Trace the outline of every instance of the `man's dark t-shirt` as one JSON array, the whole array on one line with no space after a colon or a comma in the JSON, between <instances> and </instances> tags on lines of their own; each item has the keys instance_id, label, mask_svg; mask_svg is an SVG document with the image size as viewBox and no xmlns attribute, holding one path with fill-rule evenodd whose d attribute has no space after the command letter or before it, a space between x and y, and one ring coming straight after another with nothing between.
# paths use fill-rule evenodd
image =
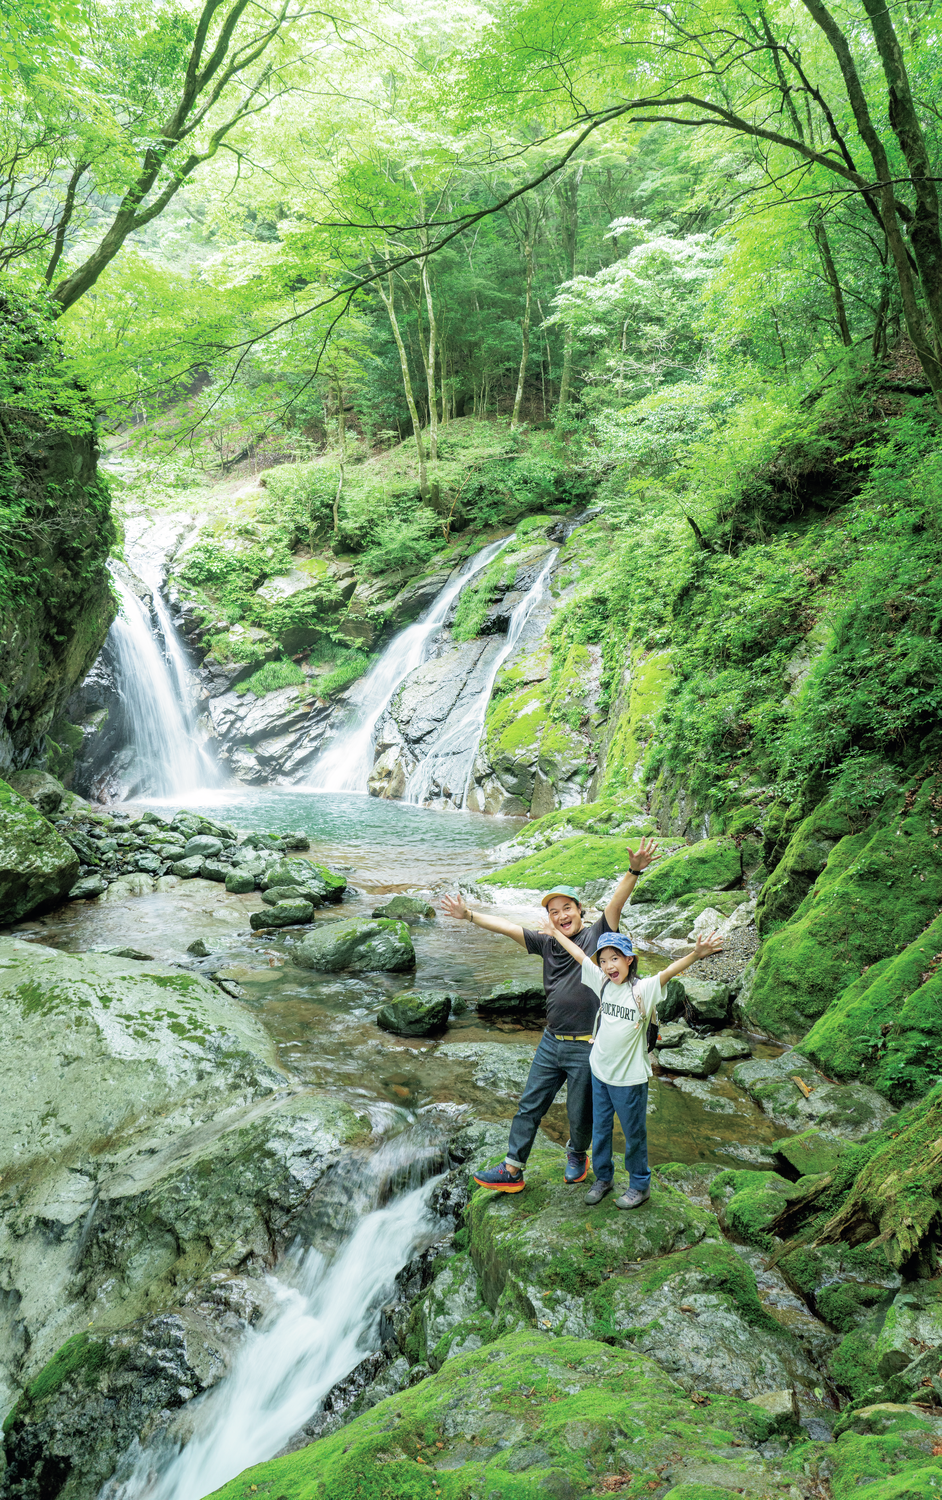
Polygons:
<instances>
[{"instance_id":1,"label":"man's dark t-shirt","mask_svg":"<svg viewBox=\"0 0 942 1500\"><path fill-rule=\"evenodd\" d=\"M527 952L534 954L540 953L543 957L543 981L547 999L547 1029L553 1033L586 1036L592 1032L598 1009L598 997L581 981L581 967L552 936L524 929ZM602 934L612 930L603 913L591 926L583 927L571 940L587 954L594 954L598 939Z\"/></svg>"}]
</instances>

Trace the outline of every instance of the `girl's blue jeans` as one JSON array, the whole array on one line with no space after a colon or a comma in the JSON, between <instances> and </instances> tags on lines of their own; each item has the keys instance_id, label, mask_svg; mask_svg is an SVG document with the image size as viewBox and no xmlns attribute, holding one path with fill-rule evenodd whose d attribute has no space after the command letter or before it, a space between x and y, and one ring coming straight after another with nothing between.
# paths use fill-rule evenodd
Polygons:
<instances>
[{"instance_id":1,"label":"girl's blue jeans","mask_svg":"<svg viewBox=\"0 0 942 1500\"><path fill-rule=\"evenodd\" d=\"M614 1116L618 1115L626 1140L625 1165L630 1175L630 1187L642 1192L648 1191L650 1183L647 1154L646 1116L648 1096L648 1083L615 1087L604 1083L592 1074L593 1119L592 1166L596 1179L609 1182L614 1178L612 1147Z\"/></svg>"}]
</instances>

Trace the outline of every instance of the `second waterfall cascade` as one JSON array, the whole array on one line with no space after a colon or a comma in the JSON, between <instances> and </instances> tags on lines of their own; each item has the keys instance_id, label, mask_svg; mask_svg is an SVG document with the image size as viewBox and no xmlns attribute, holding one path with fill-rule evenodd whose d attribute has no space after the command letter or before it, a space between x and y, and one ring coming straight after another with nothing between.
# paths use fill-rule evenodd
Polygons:
<instances>
[{"instance_id":1,"label":"second waterfall cascade","mask_svg":"<svg viewBox=\"0 0 942 1500\"><path fill-rule=\"evenodd\" d=\"M545 596L557 553L555 549L546 560L530 588L511 613L505 643L492 660L486 679L481 689L468 705L459 704L449 716L425 758L417 765L407 782L405 800L411 803L422 805L439 799L457 809L464 806L492 692L500 669L516 647L528 621Z\"/></svg>"},{"instance_id":2,"label":"second waterfall cascade","mask_svg":"<svg viewBox=\"0 0 942 1500\"><path fill-rule=\"evenodd\" d=\"M490 544L472 557L445 585L430 608L417 622L398 633L386 648L377 662L351 695L356 704L358 721L354 727L341 731L321 756L312 773L310 784L313 790L365 792L373 761L373 749L377 727L394 695L407 676L423 662L433 637L443 626L452 606L464 588L513 538L507 537Z\"/></svg>"}]
</instances>

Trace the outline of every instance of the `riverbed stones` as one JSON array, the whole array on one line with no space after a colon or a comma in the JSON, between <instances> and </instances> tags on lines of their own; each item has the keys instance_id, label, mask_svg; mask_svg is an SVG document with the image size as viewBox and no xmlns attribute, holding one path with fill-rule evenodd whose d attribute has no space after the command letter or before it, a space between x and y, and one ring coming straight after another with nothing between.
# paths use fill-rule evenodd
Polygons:
<instances>
[{"instance_id":1,"label":"riverbed stones","mask_svg":"<svg viewBox=\"0 0 942 1500\"><path fill-rule=\"evenodd\" d=\"M225 883L231 869L230 864L214 859L203 859L200 869L201 878L221 883Z\"/></svg>"},{"instance_id":2,"label":"riverbed stones","mask_svg":"<svg viewBox=\"0 0 942 1500\"><path fill-rule=\"evenodd\" d=\"M434 906L424 899L405 895L395 895L383 904L374 909L372 913L373 918L399 919L408 922L434 918L436 914Z\"/></svg>"},{"instance_id":3,"label":"riverbed stones","mask_svg":"<svg viewBox=\"0 0 942 1500\"><path fill-rule=\"evenodd\" d=\"M284 900L308 900L305 892L298 887L289 885L279 885L265 889L262 893L262 900L266 905L273 906ZM310 902L312 906L316 903Z\"/></svg>"},{"instance_id":4,"label":"riverbed stones","mask_svg":"<svg viewBox=\"0 0 942 1500\"><path fill-rule=\"evenodd\" d=\"M686 1041L694 1039L694 1034L691 1027L685 1022L679 1021L671 1021L660 1024L656 1045L656 1049L674 1049L683 1045Z\"/></svg>"},{"instance_id":5,"label":"riverbed stones","mask_svg":"<svg viewBox=\"0 0 942 1500\"><path fill-rule=\"evenodd\" d=\"M518 1095L526 1083L534 1053L532 1046L512 1043L462 1042L448 1042L438 1047L437 1056L465 1064L475 1087L504 1094ZM557 1102L563 1102L566 1097L565 1085L557 1096Z\"/></svg>"},{"instance_id":6,"label":"riverbed stones","mask_svg":"<svg viewBox=\"0 0 942 1500\"><path fill-rule=\"evenodd\" d=\"M324 923L304 939L293 952L292 959L299 967L329 972L348 970L364 972L380 970L399 972L414 969L416 961L415 954L407 923L382 919L373 921L355 920Z\"/></svg>"},{"instance_id":7,"label":"riverbed stones","mask_svg":"<svg viewBox=\"0 0 942 1500\"><path fill-rule=\"evenodd\" d=\"M721 1062L720 1054L711 1037L704 1040L698 1039L692 1034L679 1046L669 1048L661 1052L660 1057L661 1066L673 1072L696 1078L706 1078L717 1071Z\"/></svg>"},{"instance_id":8,"label":"riverbed stones","mask_svg":"<svg viewBox=\"0 0 942 1500\"><path fill-rule=\"evenodd\" d=\"M248 894L255 890L256 882L254 875L243 869L229 869L225 879L226 890L234 894Z\"/></svg>"},{"instance_id":9,"label":"riverbed stones","mask_svg":"<svg viewBox=\"0 0 942 1500\"><path fill-rule=\"evenodd\" d=\"M377 1025L381 1028L399 1035L410 1036L429 1035L445 1026L451 1013L453 997L445 992L428 992L399 995L381 1007L377 1015Z\"/></svg>"},{"instance_id":10,"label":"riverbed stones","mask_svg":"<svg viewBox=\"0 0 942 1500\"><path fill-rule=\"evenodd\" d=\"M156 884L154 877L146 872L133 872L112 881L99 899L106 903L116 903L150 894L154 891Z\"/></svg>"},{"instance_id":11,"label":"riverbed stones","mask_svg":"<svg viewBox=\"0 0 942 1500\"><path fill-rule=\"evenodd\" d=\"M204 859L198 855L180 860L172 864L170 872L184 879L190 879L200 876Z\"/></svg>"},{"instance_id":12,"label":"riverbed stones","mask_svg":"<svg viewBox=\"0 0 942 1500\"><path fill-rule=\"evenodd\" d=\"M721 1034L713 1035L712 1041L723 1061L729 1061L743 1059L752 1056L752 1048L743 1037L730 1034Z\"/></svg>"},{"instance_id":13,"label":"riverbed stones","mask_svg":"<svg viewBox=\"0 0 942 1500\"><path fill-rule=\"evenodd\" d=\"M32 804L0 780L0 922L9 923L35 912L46 910L65 898L79 876L79 858L71 847Z\"/></svg>"},{"instance_id":14,"label":"riverbed stones","mask_svg":"<svg viewBox=\"0 0 942 1500\"><path fill-rule=\"evenodd\" d=\"M261 911L251 913L249 919L252 930L257 931L272 927L278 928L307 923L313 918L314 908L310 902L300 898L278 899L274 904ZM296 953L294 960L298 961Z\"/></svg>"}]
</instances>

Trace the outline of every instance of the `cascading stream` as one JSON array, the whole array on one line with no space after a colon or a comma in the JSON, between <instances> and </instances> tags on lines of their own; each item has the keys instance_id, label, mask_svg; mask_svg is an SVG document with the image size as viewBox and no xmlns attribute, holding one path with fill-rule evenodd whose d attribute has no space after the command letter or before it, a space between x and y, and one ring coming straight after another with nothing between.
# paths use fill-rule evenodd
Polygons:
<instances>
[{"instance_id":1,"label":"cascading stream","mask_svg":"<svg viewBox=\"0 0 942 1500\"><path fill-rule=\"evenodd\" d=\"M344 731L325 749L313 771L310 785L313 790L365 792L373 763L373 748L377 727L394 695L406 677L424 661L433 636L441 629L453 604L466 585L506 547L512 538L504 538L487 546L467 562L460 572L450 579L424 616L393 639L356 691L358 722L355 727Z\"/></svg>"},{"instance_id":2,"label":"cascading stream","mask_svg":"<svg viewBox=\"0 0 942 1500\"><path fill-rule=\"evenodd\" d=\"M511 612L505 644L492 660L486 680L481 689L469 703L459 704L445 722L438 736L425 757L413 771L406 785L405 801L422 806L439 798L456 808L464 806L492 692L499 670L515 648L529 619L544 598L557 553L553 550L526 594Z\"/></svg>"},{"instance_id":3,"label":"cascading stream","mask_svg":"<svg viewBox=\"0 0 942 1500\"><path fill-rule=\"evenodd\" d=\"M157 642L149 612L141 600L114 574L113 581L121 600L121 609L108 636L127 720L127 740L134 759L126 777L132 794L160 796L188 795L199 789L219 786L220 771L198 740L194 718L187 699L184 661L168 660ZM177 645L168 614L166 621L160 616L170 654Z\"/></svg>"},{"instance_id":4,"label":"cascading stream","mask_svg":"<svg viewBox=\"0 0 942 1500\"><path fill-rule=\"evenodd\" d=\"M286 1258L279 1272L270 1278L278 1304L258 1329L248 1331L231 1372L192 1409L193 1435L184 1446L143 1452L128 1479L107 1482L98 1500L199 1500L247 1468L274 1456L318 1410L327 1392L380 1344L381 1311L393 1288L395 1276L429 1237L432 1221L428 1203L436 1177L362 1216L331 1260L314 1249ZM404 1150L394 1142L372 1162L374 1202L398 1175L388 1153ZM408 1172L410 1163L404 1160L399 1173Z\"/></svg>"}]
</instances>

